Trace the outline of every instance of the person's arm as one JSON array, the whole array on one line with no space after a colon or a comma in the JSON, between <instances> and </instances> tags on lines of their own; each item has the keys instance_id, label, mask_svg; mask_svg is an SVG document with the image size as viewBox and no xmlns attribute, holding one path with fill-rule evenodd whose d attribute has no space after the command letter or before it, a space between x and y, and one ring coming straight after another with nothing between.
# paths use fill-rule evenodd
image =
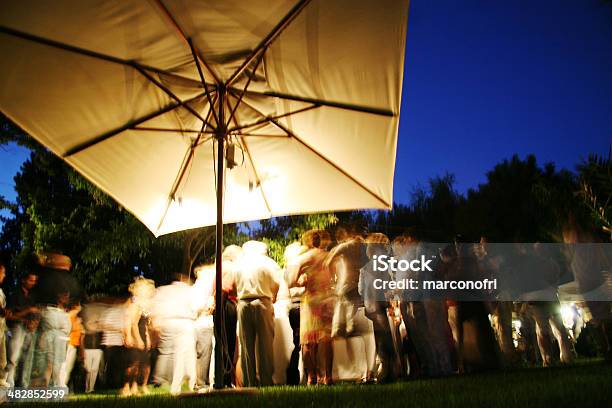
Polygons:
<instances>
[{"instance_id":1,"label":"person's arm","mask_svg":"<svg viewBox=\"0 0 612 408\"><path fill-rule=\"evenodd\" d=\"M323 268L330 268L335 259L343 255L348 252L355 243L353 240L350 240L345 242L337 244L328 254L326 258L323 263Z\"/></svg>"},{"instance_id":2,"label":"person's arm","mask_svg":"<svg viewBox=\"0 0 612 408\"><path fill-rule=\"evenodd\" d=\"M279 280L280 282L281 274L282 274L281 269L275 261L269 258L269 263L268 272L272 282L272 287L271 287L273 295L272 303L275 303L277 298L280 285Z\"/></svg>"},{"instance_id":3,"label":"person's arm","mask_svg":"<svg viewBox=\"0 0 612 408\"><path fill-rule=\"evenodd\" d=\"M309 250L309 251L299 256L288 265L286 273L287 277L286 279L287 281L288 287L304 286L304 282L300 281L300 277L303 275L305 269L304 266L311 262L315 254L313 250Z\"/></svg>"},{"instance_id":4,"label":"person's arm","mask_svg":"<svg viewBox=\"0 0 612 408\"><path fill-rule=\"evenodd\" d=\"M135 344L132 332L132 304L126 307L124 318L124 323L122 329L124 339L124 343L126 347L131 348L135 346Z\"/></svg>"},{"instance_id":5,"label":"person's arm","mask_svg":"<svg viewBox=\"0 0 612 408\"><path fill-rule=\"evenodd\" d=\"M39 313L40 309L39 308L35 306L31 306L24 309L20 311L14 311L9 308L5 308L6 318L8 320L12 320L12 321L25 319L26 316L32 313Z\"/></svg>"}]
</instances>

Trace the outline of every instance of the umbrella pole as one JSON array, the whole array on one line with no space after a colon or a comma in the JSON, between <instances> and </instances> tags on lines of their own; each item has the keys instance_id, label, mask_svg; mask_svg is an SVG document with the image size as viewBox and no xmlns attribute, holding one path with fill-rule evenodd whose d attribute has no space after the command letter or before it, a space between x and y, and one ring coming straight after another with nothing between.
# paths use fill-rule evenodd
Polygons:
<instances>
[{"instance_id":1,"label":"umbrella pole","mask_svg":"<svg viewBox=\"0 0 612 408\"><path fill-rule=\"evenodd\" d=\"M216 263L215 317L214 324L215 346L214 388L219 389L224 387L224 351L225 346L224 337L224 324L222 290L222 262L223 240L223 204L224 158L224 139L227 132L224 120L224 110L225 88L220 86L218 90L219 100L218 125L216 130L217 146L217 180L216 184L217 188L216 195L217 200L216 207L217 212L216 231Z\"/></svg>"}]
</instances>

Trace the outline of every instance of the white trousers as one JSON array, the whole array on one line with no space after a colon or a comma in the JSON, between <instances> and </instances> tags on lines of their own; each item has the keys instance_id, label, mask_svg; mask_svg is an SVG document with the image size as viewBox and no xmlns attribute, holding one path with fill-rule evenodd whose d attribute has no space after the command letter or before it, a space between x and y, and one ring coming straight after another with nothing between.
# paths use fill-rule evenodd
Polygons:
<instances>
[{"instance_id":1,"label":"white trousers","mask_svg":"<svg viewBox=\"0 0 612 408\"><path fill-rule=\"evenodd\" d=\"M67 385L77 357L77 347L72 345L68 345L66 353L66 358L63 364L60 371L60 387L66 387Z\"/></svg>"},{"instance_id":2,"label":"white trousers","mask_svg":"<svg viewBox=\"0 0 612 408\"><path fill-rule=\"evenodd\" d=\"M85 391L89 393L94 391L96 381L101 364L103 356L103 350L99 349L84 349L84 367L86 372L85 387Z\"/></svg>"}]
</instances>

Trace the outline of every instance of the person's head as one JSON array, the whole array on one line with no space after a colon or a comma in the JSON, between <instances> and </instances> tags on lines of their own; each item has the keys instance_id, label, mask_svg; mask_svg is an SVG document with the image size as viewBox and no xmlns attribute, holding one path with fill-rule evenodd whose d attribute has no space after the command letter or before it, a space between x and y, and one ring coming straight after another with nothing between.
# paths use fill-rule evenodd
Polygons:
<instances>
[{"instance_id":1,"label":"person's head","mask_svg":"<svg viewBox=\"0 0 612 408\"><path fill-rule=\"evenodd\" d=\"M411 235L406 234L398 236L394 239L391 245L394 256L403 256L412 244L416 243Z\"/></svg>"},{"instance_id":2,"label":"person's head","mask_svg":"<svg viewBox=\"0 0 612 408\"><path fill-rule=\"evenodd\" d=\"M338 243L343 242L349 239L350 237L350 233L343 227L338 227L335 232L335 238Z\"/></svg>"},{"instance_id":3,"label":"person's head","mask_svg":"<svg viewBox=\"0 0 612 408\"><path fill-rule=\"evenodd\" d=\"M314 230L309 230L302 235L302 244L310 249L313 248L319 248L319 247L321 243L321 237L318 231Z\"/></svg>"},{"instance_id":4,"label":"person's head","mask_svg":"<svg viewBox=\"0 0 612 408\"><path fill-rule=\"evenodd\" d=\"M140 276L134 278L134 282L129 285L128 289L131 295L132 302L139 304L144 310L148 304L148 303L155 293L155 283L152 279L148 279Z\"/></svg>"},{"instance_id":5,"label":"person's head","mask_svg":"<svg viewBox=\"0 0 612 408\"><path fill-rule=\"evenodd\" d=\"M240 246L232 244L226 247L225 248L222 254L222 260L225 261L230 261L234 262L239 260L242 255L243 250Z\"/></svg>"},{"instance_id":6,"label":"person's head","mask_svg":"<svg viewBox=\"0 0 612 408\"><path fill-rule=\"evenodd\" d=\"M38 280L38 275L32 271L28 272L27 272L25 276L21 279L21 284L23 288L29 291L30 290L37 284Z\"/></svg>"},{"instance_id":7,"label":"person's head","mask_svg":"<svg viewBox=\"0 0 612 408\"><path fill-rule=\"evenodd\" d=\"M241 246L245 254L250 255L268 255L268 247L266 243L261 241L251 240L246 242Z\"/></svg>"},{"instance_id":8,"label":"person's head","mask_svg":"<svg viewBox=\"0 0 612 408\"><path fill-rule=\"evenodd\" d=\"M59 270L63 270L70 271L72 264L71 259L67 256L57 252L43 252L38 255L38 263L41 267L45 268L49 268Z\"/></svg>"},{"instance_id":9,"label":"person's head","mask_svg":"<svg viewBox=\"0 0 612 408\"><path fill-rule=\"evenodd\" d=\"M388 253L389 247L390 242L387 236L381 233L371 233L366 237L365 242L367 245L366 252L368 257L371 257L375 255L382 255Z\"/></svg>"},{"instance_id":10,"label":"person's head","mask_svg":"<svg viewBox=\"0 0 612 408\"><path fill-rule=\"evenodd\" d=\"M62 292L57 295L57 303L59 307L63 307L66 308L69 302L70 298L70 293L68 292Z\"/></svg>"},{"instance_id":11,"label":"person's head","mask_svg":"<svg viewBox=\"0 0 612 408\"><path fill-rule=\"evenodd\" d=\"M215 264L201 264L203 265L199 265L194 268L194 274L197 280L198 279L203 279L208 275L212 275L214 276L216 271L215 268Z\"/></svg>"}]
</instances>

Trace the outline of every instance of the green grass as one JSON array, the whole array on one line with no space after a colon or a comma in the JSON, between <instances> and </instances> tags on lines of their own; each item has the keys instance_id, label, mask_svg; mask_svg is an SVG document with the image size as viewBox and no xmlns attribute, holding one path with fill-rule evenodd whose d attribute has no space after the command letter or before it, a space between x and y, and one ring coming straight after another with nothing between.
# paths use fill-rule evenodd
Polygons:
<instances>
[{"instance_id":1,"label":"green grass","mask_svg":"<svg viewBox=\"0 0 612 408\"><path fill-rule=\"evenodd\" d=\"M346 384L329 387L291 387L287 386L263 388L257 395L221 395L186 398L173 397L158 390L151 397L121 398L109 394L81 395L73 396L69 402L28 404L47 407L56 406L64 408L76 407L93 408L152 408L160 406L183 407L238 407L243 408L266 407L279 407L288 408L304 406L322 408L333 406L372 407L376 406L393 407L536 407L605 407L612 401L612 366L591 362L587 362L568 367L523 369L435 379L403 382L386 385L356 385Z\"/></svg>"}]
</instances>

